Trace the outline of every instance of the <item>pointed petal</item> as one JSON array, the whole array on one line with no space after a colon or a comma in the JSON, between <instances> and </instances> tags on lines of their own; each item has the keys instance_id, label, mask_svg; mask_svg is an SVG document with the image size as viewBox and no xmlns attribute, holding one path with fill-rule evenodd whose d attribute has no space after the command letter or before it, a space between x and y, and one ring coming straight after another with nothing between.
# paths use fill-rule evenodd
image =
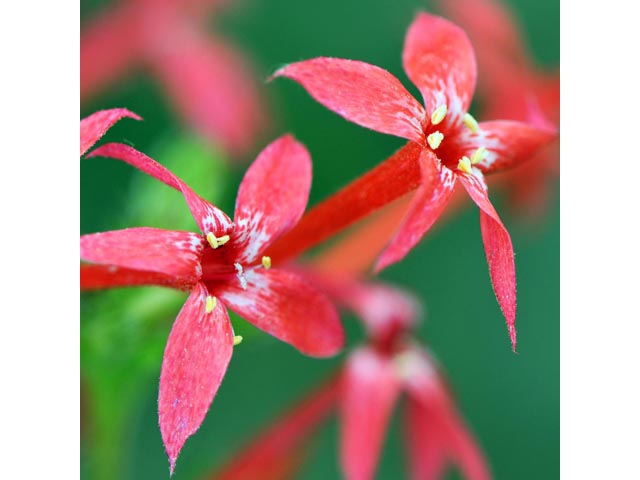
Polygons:
<instances>
[{"instance_id":1,"label":"pointed petal","mask_svg":"<svg viewBox=\"0 0 640 480\"><path fill-rule=\"evenodd\" d=\"M259 257L272 242L291 229L299 220L304 212L308 199L311 183L311 158L305 147L289 135L285 135L267 146L260 154L247 171L239 188L235 207L236 239L234 243L238 249L238 263L251 263Z\"/></svg>"},{"instance_id":2,"label":"pointed petal","mask_svg":"<svg viewBox=\"0 0 640 480\"><path fill-rule=\"evenodd\" d=\"M158 403L159 423L163 441L170 463L171 474L174 469L176 460L185 441L199 428L222 381L233 351L233 334L227 312L222 302L218 302L212 313L206 313L205 305L208 292L200 282L194 289L175 320L165 348L161 371Z\"/></svg>"},{"instance_id":3,"label":"pointed petal","mask_svg":"<svg viewBox=\"0 0 640 480\"><path fill-rule=\"evenodd\" d=\"M219 209L199 196L185 183L167 169L149 157L133 148L123 144L109 143L94 150L86 158L101 156L120 160L133 166L173 188L179 191L183 194L191 212L199 227L204 235L212 231L217 237L230 233L233 229L233 223L229 217Z\"/></svg>"},{"instance_id":4,"label":"pointed petal","mask_svg":"<svg viewBox=\"0 0 640 480\"><path fill-rule=\"evenodd\" d=\"M457 412L455 406L432 361L426 353L417 349L412 349L404 354L404 364L406 375L406 384L410 401L417 403L422 411L420 416L427 416L427 420L431 422L431 431L435 430L438 445L445 448L448 455L460 466L465 478L472 480L489 480L491 476L483 456L475 441Z\"/></svg>"},{"instance_id":5,"label":"pointed petal","mask_svg":"<svg viewBox=\"0 0 640 480\"><path fill-rule=\"evenodd\" d=\"M452 125L460 120L469 108L475 88L477 71L474 52L466 33L459 27L445 19L425 13L419 13L406 34L403 56L404 69L411 80L419 89L423 96L427 115L430 116L439 105L446 104L448 109L445 124Z\"/></svg>"},{"instance_id":6,"label":"pointed petal","mask_svg":"<svg viewBox=\"0 0 640 480\"><path fill-rule=\"evenodd\" d=\"M387 358L381 356L371 349L359 349L354 352L347 361L344 379L344 388L342 408L341 461L342 470L347 480L368 480L373 478L390 415L400 392L400 386L393 363Z\"/></svg>"},{"instance_id":7,"label":"pointed petal","mask_svg":"<svg viewBox=\"0 0 640 480\"><path fill-rule=\"evenodd\" d=\"M132 5L120 5L107 11L101 12L94 21L82 30L80 42L80 77L81 97L83 101L88 97L94 95L123 77L139 58L141 53L141 48L139 32L139 23L136 10Z\"/></svg>"},{"instance_id":8,"label":"pointed petal","mask_svg":"<svg viewBox=\"0 0 640 480\"><path fill-rule=\"evenodd\" d=\"M287 65L274 73L273 77L285 76L294 80L301 84L316 101L350 121L362 126L379 132L393 135L408 139L420 144L426 143L421 126L425 113L423 108L391 73L379 67L358 61L324 57L312 59Z\"/></svg>"},{"instance_id":9,"label":"pointed petal","mask_svg":"<svg viewBox=\"0 0 640 480\"><path fill-rule=\"evenodd\" d=\"M339 377L334 377L308 394L299 402L277 419L237 455L228 462L210 478L218 480L280 480L298 478L300 464L305 458L305 448L311 440L314 432L333 410L340 392Z\"/></svg>"},{"instance_id":10,"label":"pointed petal","mask_svg":"<svg viewBox=\"0 0 640 480\"><path fill-rule=\"evenodd\" d=\"M493 287L495 294L506 321L513 350L516 350L516 283L514 254L510 236L499 217L488 197L486 186L479 171L477 175L458 175L458 179L463 185L472 199L481 210L480 215L480 222L483 241Z\"/></svg>"},{"instance_id":11,"label":"pointed petal","mask_svg":"<svg viewBox=\"0 0 640 480\"><path fill-rule=\"evenodd\" d=\"M144 285L164 286L181 290L190 291L194 285L195 277L189 276L182 278L162 273L137 270L119 267L114 265L93 265L81 264L80 269L80 289L84 291L91 290Z\"/></svg>"},{"instance_id":12,"label":"pointed petal","mask_svg":"<svg viewBox=\"0 0 640 480\"><path fill-rule=\"evenodd\" d=\"M452 195L455 182L455 175L447 168L441 166L436 156L428 150L424 150L420 158L422 177L422 183L415 195L401 226L381 255L375 266L375 271L379 271L402 259L420 240L442 213Z\"/></svg>"},{"instance_id":13,"label":"pointed petal","mask_svg":"<svg viewBox=\"0 0 640 480\"><path fill-rule=\"evenodd\" d=\"M334 355L343 347L344 335L336 310L326 297L310 286L307 281L298 275L285 270L256 268L247 271L242 275L246 281L246 290L239 283L210 285L210 290L221 298L229 308L257 327L275 337L294 346L304 354L321 357Z\"/></svg>"},{"instance_id":14,"label":"pointed petal","mask_svg":"<svg viewBox=\"0 0 640 480\"><path fill-rule=\"evenodd\" d=\"M104 110L96 112L80 121L80 157L92 146L119 120L126 117L132 118L138 120L143 120L138 115L124 108L115 108L117 109Z\"/></svg>"},{"instance_id":15,"label":"pointed petal","mask_svg":"<svg viewBox=\"0 0 640 480\"><path fill-rule=\"evenodd\" d=\"M461 130L460 134L456 136L455 140L460 146L459 158L465 155L470 158L479 147L485 147L488 151L486 158L475 166L485 173L490 173L518 166L530 158L542 148L557 138L557 132L551 127L541 128L522 122L506 120L498 120L500 121L480 122L478 133L474 134L467 129Z\"/></svg>"},{"instance_id":16,"label":"pointed petal","mask_svg":"<svg viewBox=\"0 0 640 480\"><path fill-rule=\"evenodd\" d=\"M196 280L201 276L200 256L204 245L203 237L192 232L170 231L153 228L142 227L85 235L80 237L80 255L81 259L92 263L105 264L132 269L159 273L187 279Z\"/></svg>"},{"instance_id":17,"label":"pointed petal","mask_svg":"<svg viewBox=\"0 0 640 480\"><path fill-rule=\"evenodd\" d=\"M440 426L430 410L426 409L422 404L411 396L406 399L405 431L411 480L437 480L441 478L447 463L447 453L442 441L442 434L440 430Z\"/></svg>"},{"instance_id":18,"label":"pointed petal","mask_svg":"<svg viewBox=\"0 0 640 480\"><path fill-rule=\"evenodd\" d=\"M185 120L204 137L214 141L233 153L243 154L251 148L261 127L263 126L265 117L253 74L241 54L237 52L223 42L208 35L204 37L193 29L173 33L171 47L157 51L151 59L153 67L178 111Z\"/></svg>"}]
</instances>

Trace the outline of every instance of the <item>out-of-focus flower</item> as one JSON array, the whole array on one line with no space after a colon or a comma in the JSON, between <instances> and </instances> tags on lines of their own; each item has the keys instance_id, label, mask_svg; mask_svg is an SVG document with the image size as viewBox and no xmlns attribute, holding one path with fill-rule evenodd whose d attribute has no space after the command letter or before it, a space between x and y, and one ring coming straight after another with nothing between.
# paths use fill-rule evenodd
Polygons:
<instances>
[{"instance_id":1,"label":"out-of-focus flower","mask_svg":"<svg viewBox=\"0 0 640 480\"><path fill-rule=\"evenodd\" d=\"M84 155L116 122L125 117L141 120L139 116L129 110L122 108L115 108L117 109L103 110L96 112L80 121L80 156Z\"/></svg>"},{"instance_id":2,"label":"out-of-focus flower","mask_svg":"<svg viewBox=\"0 0 640 480\"><path fill-rule=\"evenodd\" d=\"M460 182L480 209L480 220L482 236L494 291L506 320L513 348L516 344L516 294L515 269L511 239L489 199L484 174L512 167L527 159L539 148L555 138L555 131L518 121L504 120L478 123L468 112L476 80L476 64L473 49L464 31L444 19L421 12L407 31L403 55L404 70L423 95L424 107L417 102L393 75L379 67L358 61L321 57L288 65L274 73L274 77L283 76L296 80L319 102L352 122L377 131L402 137L422 147L419 160L422 180L402 224L378 260L375 268L379 270L400 260L413 248L441 214L451 197L456 182Z\"/></svg>"},{"instance_id":3,"label":"out-of-focus flower","mask_svg":"<svg viewBox=\"0 0 640 480\"><path fill-rule=\"evenodd\" d=\"M483 117L513 119L543 125L547 122L557 126L559 122L559 104L560 88L558 71L546 71L537 66L531 57L522 39L518 25L506 5L498 0L440 0L439 4L444 13L467 31L477 53L479 74L479 92L482 97ZM508 190L511 205L518 209L535 215L543 212L551 194L550 189L559 172L559 159L557 143L546 147L525 163L517 168L499 175L493 181Z\"/></svg>"},{"instance_id":4,"label":"out-of-focus flower","mask_svg":"<svg viewBox=\"0 0 640 480\"><path fill-rule=\"evenodd\" d=\"M301 466L305 442L326 418L334 406L339 408L341 420L341 468L346 480L370 480L374 476L391 413L402 393L406 393L405 416L405 437L410 477L417 480L440 478L450 462L457 464L468 480L485 480L491 477L482 454L457 411L452 398L438 371L435 363L427 353L407 339L411 328L415 323L419 305L405 292L383 285L307 272L307 276L329 293L336 294L335 300L355 311L363 321L367 330L368 344L351 352L340 375L338 384L332 380L324 384L278 419L246 448L209 478L229 480L247 480L260 477L257 472L278 472L266 477L272 480L293 479Z\"/></svg>"},{"instance_id":5,"label":"out-of-focus flower","mask_svg":"<svg viewBox=\"0 0 640 480\"><path fill-rule=\"evenodd\" d=\"M119 144L107 144L93 151L89 157L104 156L121 160L134 166L182 193L202 234L142 227L81 236L81 259L95 264L81 266L81 287L86 289L145 284L160 285L191 291L174 323L166 345L161 372L159 396L159 421L172 472L178 455L187 438L197 430L205 416L225 373L234 345L242 339L234 336L226 306L259 328L309 355L326 356L335 354L343 345L343 334L337 313L330 301L297 273L283 268L272 268L270 257L262 255L269 244L296 224L305 209L311 182L311 159L304 146L290 136L284 136L266 147L248 170L239 188L235 211L235 225L226 214L199 196L177 177L152 159L130 147Z\"/></svg>"},{"instance_id":6,"label":"out-of-focus flower","mask_svg":"<svg viewBox=\"0 0 640 480\"><path fill-rule=\"evenodd\" d=\"M205 22L212 7L217 7L220 1L134 0L123 2L100 14L83 31L81 37L81 95L83 99L96 94L115 82L137 66L146 66L165 89L177 111L192 128L205 138L214 142L233 154L243 154L252 147L265 119L263 106L252 71L243 55L222 40L207 32Z\"/></svg>"}]
</instances>

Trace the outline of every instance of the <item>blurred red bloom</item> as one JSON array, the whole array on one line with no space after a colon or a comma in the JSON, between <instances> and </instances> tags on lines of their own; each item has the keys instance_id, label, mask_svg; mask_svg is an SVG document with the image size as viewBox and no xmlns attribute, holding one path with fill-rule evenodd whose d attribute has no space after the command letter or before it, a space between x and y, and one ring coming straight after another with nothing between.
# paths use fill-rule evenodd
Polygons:
<instances>
[{"instance_id":1,"label":"blurred red bloom","mask_svg":"<svg viewBox=\"0 0 640 480\"><path fill-rule=\"evenodd\" d=\"M445 0L439 2L443 12L467 31L476 50L480 75L479 90L483 98L483 114L488 118L501 118L519 120L542 125L547 121L556 126L559 122L559 101L560 91L559 72L544 71L535 64L522 40L519 27L506 5L497 0ZM510 205L533 214L541 214L551 193L550 188L559 173L559 155L557 143L544 148L529 161L513 170L498 176L495 180L509 191Z\"/></svg>"},{"instance_id":2,"label":"blurred red bloom","mask_svg":"<svg viewBox=\"0 0 640 480\"><path fill-rule=\"evenodd\" d=\"M295 225L305 210L311 182L311 159L304 146L290 136L284 136L267 146L248 170L239 188L235 211L235 225L226 214L199 196L177 177L152 159L126 145L108 144L93 151L90 156L105 156L121 160L134 166L182 193L202 233L197 233L141 227L81 236L81 259L98 265L82 265L80 286L85 289L144 284L165 285L191 292L174 323L164 352L159 391L159 422L172 473L182 445L200 426L226 371L235 340L226 306L264 331L312 356L326 356L336 354L343 345L343 333L336 310L328 299L298 274L287 269L271 268L271 259L263 254L268 245Z\"/></svg>"},{"instance_id":3,"label":"blurred red bloom","mask_svg":"<svg viewBox=\"0 0 640 480\"><path fill-rule=\"evenodd\" d=\"M162 85L179 113L188 124L205 138L213 141L233 154L242 154L251 148L264 122L263 106L255 83L254 76L244 56L222 40L207 32L204 20L208 18L208 11L222 2L209 0L134 0L124 2L101 14L84 29L81 36L81 95L83 99L96 94L117 81L136 66L146 66Z\"/></svg>"},{"instance_id":4,"label":"blurred red bloom","mask_svg":"<svg viewBox=\"0 0 640 480\"><path fill-rule=\"evenodd\" d=\"M423 147L419 158L422 180L402 224L375 264L379 270L400 260L413 248L441 214L451 197L455 184L459 181L479 208L482 236L494 291L506 320L513 348L516 344L516 290L514 256L510 237L489 199L483 175L517 165L555 137L555 131L516 121L504 120L478 123L468 112L476 80L476 64L473 49L464 31L449 21L421 12L407 31L403 55L404 70L423 95L424 107L417 102L393 75L379 67L358 61L321 57L288 65L274 73L274 77L283 76L296 80L319 102L352 122L377 131L405 138Z\"/></svg>"},{"instance_id":5,"label":"blurred red bloom","mask_svg":"<svg viewBox=\"0 0 640 480\"><path fill-rule=\"evenodd\" d=\"M80 121L80 156L84 155L115 123L121 119L126 117L141 120L139 116L129 110L122 108L115 108L117 109L103 110L96 112Z\"/></svg>"},{"instance_id":6,"label":"blurred red bloom","mask_svg":"<svg viewBox=\"0 0 640 480\"><path fill-rule=\"evenodd\" d=\"M407 336L416 319L418 304L405 293L389 286L308 273L314 282L320 282L323 288L339 296L335 300L344 302L360 316L367 329L369 344L350 353L339 377L323 384L277 420L245 449L210 477L228 480L247 480L260 477L261 472L274 473L264 478L275 479L293 478L303 459L303 448L312 434L327 417L334 406L339 407L341 419L341 468L346 480L369 480L374 476L390 415L402 392L406 393L405 436L411 479L439 479L450 461L457 463L468 480L485 480L491 477L482 454L457 411L453 401L433 361L427 353L408 340Z\"/></svg>"}]
</instances>

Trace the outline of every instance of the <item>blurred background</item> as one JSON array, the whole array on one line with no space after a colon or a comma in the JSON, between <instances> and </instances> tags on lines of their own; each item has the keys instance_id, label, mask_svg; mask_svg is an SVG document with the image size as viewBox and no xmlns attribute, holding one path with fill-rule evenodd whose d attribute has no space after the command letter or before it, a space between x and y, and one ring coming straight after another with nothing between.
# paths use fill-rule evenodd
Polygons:
<instances>
[{"instance_id":1,"label":"blurred background","mask_svg":"<svg viewBox=\"0 0 640 480\"><path fill-rule=\"evenodd\" d=\"M171 168L198 192L227 212L232 212L237 188L247 165L268 142L289 131L308 147L315 164L310 206L391 155L405 141L358 127L320 106L298 85L282 78L269 84L266 80L280 65L320 55L362 60L390 70L419 99L419 95L402 70L401 55L405 31L418 11L441 12L434 3L416 0L326 0L320 3L289 0L168 1L152 0L129 1L85 0L81 2L82 56L82 117L105 108L125 107L141 115L145 121L122 120L103 139L130 144ZM552 177L544 208L535 215L521 215L503 188L492 189L492 198L513 238L518 282L518 354L512 354L503 318L492 290L480 235L477 209L468 204L443 219L405 260L382 273L381 278L415 293L426 305L418 335L443 365L462 413L484 451L496 479L543 479L559 477L559 204L557 179ZM140 288L81 294L82 477L88 479L168 479L168 466L157 421L157 392L162 353L172 323L186 295L158 288ZM200 479L239 450L258 430L343 364L344 354L328 360L310 359L232 316L236 333L244 336L244 342L236 348L227 375L200 430L188 440L178 460L175 479ZM181 196L120 162L97 159L81 163L81 234L142 225L174 229L196 229ZM559 1L503 0L517 19L526 46L539 70L557 70L559 62ZM337 421L333 418L317 433L299 479L339 478ZM405 478L405 454L399 415L395 415L384 445L377 479ZM363 337L359 324L347 314L344 318L349 350ZM211 59L202 72L175 45L181 43ZM215 119L202 118L208 102L227 101L227 113ZM207 99L207 70L218 73L215 95ZM480 120L483 99L473 105ZM453 469L447 478L460 478Z\"/></svg>"}]
</instances>

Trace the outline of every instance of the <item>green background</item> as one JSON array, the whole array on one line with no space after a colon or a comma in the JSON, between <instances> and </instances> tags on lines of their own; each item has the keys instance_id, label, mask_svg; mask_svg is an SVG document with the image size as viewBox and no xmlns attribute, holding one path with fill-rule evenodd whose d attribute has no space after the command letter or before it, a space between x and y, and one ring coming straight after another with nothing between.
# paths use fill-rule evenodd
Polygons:
<instances>
[{"instance_id":1,"label":"green background","mask_svg":"<svg viewBox=\"0 0 640 480\"><path fill-rule=\"evenodd\" d=\"M496 479L546 479L559 477L559 212L557 192L544 219L529 224L512 216L500 195L491 196L513 238L518 278L518 355L511 353L504 321L491 288L479 230L477 208L469 208L439 224L404 261L382 273L381 278L405 287L423 299L427 310L418 334L441 362L455 391L460 409L485 452ZM157 385L164 341L185 295L152 288L83 294L81 335L83 380L82 478L167 479L168 466L157 422ZM326 0L320 3L291 0L241 1L212 16L210 27L249 54L262 80L282 64L321 55L357 59L388 69L417 95L400 66L404 33L418 10L436 11L423 1ZM326 360L309 359L233 317L236 332L245 335L245 342L236 348L227 375L200 430L187 442L178 461L175 479L195 479L222 462L279 412L341 365L346 351L357 344L362 334L352 318L344 317L350 345L339 357ZM190 137L177 120L161 91L145 72L137 72L82 107L82 117L102 108L126 107L143 116L145 122L123 121L111 130L105 140L129 143L169 165L201 194L232 213L235 194L245 166L225 167L217 154ZM246 159L248 163L263 146L284 132L292 132L310 151L315 164L310 205L317 202L393 153L404 141L355 126L322 107L291 81L279 80L262 86L271 109L272 127ZM140 225L190 229L196 228L177 194L144 179L142 174L118 162L95 160L81 162L81 234ZM510 5L523 27L523 34L538 64L554 67L559 63L559 2L511 0ZM315 436L314 449L299 478L310 479L339 478L337 462L337 424L334 418ZM399 414L397 410L383 449L377 479L405 478L405 458ZM85 22L110 5L108 1L82 1L81 21ZM148 200L138 198L130 192L147 192Z\"/></svg>"}]
</instances>

